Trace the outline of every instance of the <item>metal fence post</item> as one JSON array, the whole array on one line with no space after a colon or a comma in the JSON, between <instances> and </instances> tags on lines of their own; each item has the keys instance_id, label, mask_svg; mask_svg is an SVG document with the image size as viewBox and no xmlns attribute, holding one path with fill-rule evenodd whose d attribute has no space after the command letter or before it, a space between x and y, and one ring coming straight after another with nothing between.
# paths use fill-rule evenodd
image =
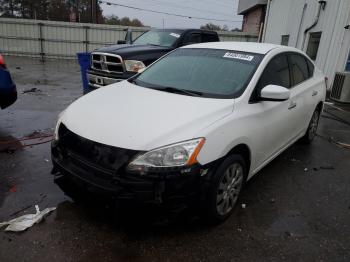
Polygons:
<instances>
[{"instance_id":1,"label":"metal fence post","mask_svg":"<svg viewBox=\"0 0 350 262\"><path fill-rule=\"evenodd\" d=\"M44 62L45 60L44 45L43 41L44 41L43 37L43 33L42 28L44 25L43 23L38 23L39 35L39 39L38 37L40 48L40 53L41 61Z\"/></svg>"},{"instance_id":2,"label":"metal fence post","mask_svg":"<svg viewBox=\"0 0 350 262\"><path fill-rule=\"evenodd\" d=\"M88 49L89 41L89 36L88 32L90 28L89 26L84 26L85 32L85 41L82 42L85 44L85 52L89 52L88 51L89 47Z\"/></svg>"}]
</instances>

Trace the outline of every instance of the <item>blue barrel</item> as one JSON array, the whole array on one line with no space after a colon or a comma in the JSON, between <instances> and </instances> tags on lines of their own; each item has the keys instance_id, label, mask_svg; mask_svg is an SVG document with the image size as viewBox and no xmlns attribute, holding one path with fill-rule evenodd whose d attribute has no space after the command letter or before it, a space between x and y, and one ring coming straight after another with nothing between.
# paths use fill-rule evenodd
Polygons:
<instances>
[{"instance_id":1,"label":"blue barrel","mask_svg":"<svg viewBox=\"0 0 350 262\"><path fill-rule=\"evenodd\" d=\"M350 52L349 55L348 60L346 66L346 71L349 71L350 73Z\"/></svg>"},{"instance_id":2,"label":"blue barrel","mask_svg":"<svg viewBox=\"0 0 350 262\"><path fill-rule=\"evenodd\" d=\"M89 89L89 85L87 77L87 71L90 67L90 53L84 52L80 52L82 53L77 53L78 60L81 70L81 74L83 86L83 89L84 93L88 91Z\"/></svg>"}]
</instances>

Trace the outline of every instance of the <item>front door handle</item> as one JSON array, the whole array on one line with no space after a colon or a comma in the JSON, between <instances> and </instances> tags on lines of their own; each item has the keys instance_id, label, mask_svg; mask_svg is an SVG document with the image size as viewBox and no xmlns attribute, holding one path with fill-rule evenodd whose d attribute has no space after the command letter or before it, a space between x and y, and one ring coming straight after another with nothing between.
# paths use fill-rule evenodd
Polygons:
<instances>
[{"instance_id":1,"label":"front door handle","mask_svg":"<svg viewBox=\"0 0 350 262\"><path fill-rule=\"evenodd\" d=\"M318 92L314 90L312 93L312 96L316 96L318 93Z\"/></svg>"},{"instance_id":2,"label":"front door handle","mask_svg":"<svg viewBox=\"0 0 350 262\"><path fill-rule=\"evenodd\" d=\"M288 109L290 110L296 107L297 105L297 103L292 101L289 106Z\"/></svg>"}]
</instances>

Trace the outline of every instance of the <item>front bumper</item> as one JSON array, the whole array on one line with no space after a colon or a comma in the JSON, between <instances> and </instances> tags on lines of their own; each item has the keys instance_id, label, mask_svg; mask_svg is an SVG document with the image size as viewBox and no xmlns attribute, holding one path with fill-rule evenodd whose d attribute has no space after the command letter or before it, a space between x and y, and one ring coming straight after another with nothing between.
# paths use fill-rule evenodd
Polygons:
<instances>
[{"instance_id":1,"label":"front bumper","mask_svg":"<svg viewBox=\"0 0 350 262\"><path fill-rule=\"evenodd\" d=\"M117 170L111 170L98 166L66 149L61 147L58 142L52 142L52 149L53 173L58 177L63 176L79 188L89 192L108 195L120 200L132 200L143 203L148 203L159 204L164 203L175 204L199 199L203 196L210 184L209 179L214 168L214 165L202 166L196 166L182 170L171 171L164 173L155 173L144 175L129 173L124 166ZM205 172L205 176L201 175Z\"/></svg>"}]
</instances>

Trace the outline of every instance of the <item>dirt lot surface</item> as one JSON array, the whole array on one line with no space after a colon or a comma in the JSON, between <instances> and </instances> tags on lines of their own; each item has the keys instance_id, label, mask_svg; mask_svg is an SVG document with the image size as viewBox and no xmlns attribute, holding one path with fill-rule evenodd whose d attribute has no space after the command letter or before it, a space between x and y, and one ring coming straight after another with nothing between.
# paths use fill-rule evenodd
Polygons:
<instances>
[{"instance_id":1,"label":"dirt lot surface","mask_svg":"<svg viewBox=\"0 0 350 262\"><path fill-rule=\"evenodd\" d=\"M35 212L34 205L38 204L40 208L57 207L45 220L22 233L10 233L0 230L0 261L168 261L350 261L350 150L333 143L328 138L350 144L350 125L335 120L336 116L350 122L350 113L327 106L321 120L318 132L320 136L309 146L295 144L266 167L253 179L249 182L232 217L219 226L211 227L204 224L192 214L168 215L159 217L157 213L138 207L116 209L103 202L90 200L85 203L76 203L62 193L54 183L51 174L50 143L22 147L28 141L19 141L23 136L30 137L52 133L58 113L82 94L79 69L76 63L51 59L44 64L35 59L7 57L8 65L18 86L19 99L13 106L0 112L0 141L15 141L11 145L0 143L0 221L8 220L23 214ZM37 144L48 140L36 140Z\"/></svg>"}]
</instances>

